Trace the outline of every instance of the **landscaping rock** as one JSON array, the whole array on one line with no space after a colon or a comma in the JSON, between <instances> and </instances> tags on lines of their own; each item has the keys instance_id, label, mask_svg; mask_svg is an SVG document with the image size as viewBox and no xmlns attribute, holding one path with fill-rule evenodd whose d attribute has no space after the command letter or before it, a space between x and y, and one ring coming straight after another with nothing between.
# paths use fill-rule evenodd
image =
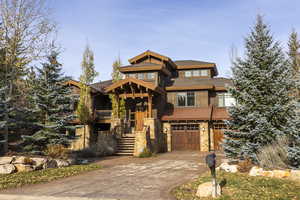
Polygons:
<instances>
[{"instance_id":1,"label":"landscaping rock","mask_svg":"<svg viewBox=\"0 0 300 200\"><path fill-rule=\"evenodd\" d=\"M273 177L278 178L286 178L290 176L291 174L291 172L290 171L282 170L273 170Z\"/></svg>"},{"instance_id":2,"label":"landscaping rock","mask_svg":"<svg viewBox=\"0 0 300 200\"><path fill-rule=\"evenodd\" d=\"M43 167L47 161L47 159L45 158L31 158L33 162L34 166L34 169L38 170L43 168Z\"/></svg>"},{"instance_id":3,"label":"landscaping rock","mask_svg":"<svg viewBox=\"0 0 300 200\"><path fill-rule=\"evenodd\" d=\"M19 157L15 157L12 162L12 164L30 164L26 162L32 161L31 160L31 159L27 157L23 156L17 156Z\"/></svg>"},{"instance_id":4,"label":"landscaping rock","mask_svg":"<svg viewBox=\"0 0 300 200\"><path fill-rule=\"evenodd\" d=\"M300 170L291 170L290 175L288 178L294 180L299 180L300 182Z\"/></svg>"},{"instance_id":5,"label":"landscaping rock","mask_svg":"<svg viewBox=\"0 0 300 200\"><path fill-rule=\"evenodd\" d=\"M249 176L260 176L263 171L263 168L262 168L255 166L253 167L252 167L249 173Z\"/></svg>"},{"instance_id":6,"label":"landscaping rock","mask_svg":"<svg viewBox=\"0 0 300 200\"><path fill-rule=\"evenodd\" d=\"M12 160L13 162L13 157L0 157L0 165L9 164L11 164Z\"/></svg>"},{"instance_id":7,"label":"landscaping rock","mask_svg":"<svg viewBox=\"0 0 300 200\"><path fill-rule=\"evenodd\" d=\"M14 164L15 168L16 168L17 172L27 172L34 171L34 169L32 165L20 164Z\"/></svg>"},{"instance_id":8,"label":"landscaping rock","mask_svg":"<svg viewBox=\"0 0 300 200\"><path fill-rule=\"evenodd\" d=\"M54 160L49 160L43 165L43 169L52 168L57 168L57 162Z\"/></svg>"},{"instance_id":9,"label":"landscaping rock","mask_svg":"<svg viewBox=\"0 0 300 200\"><path fill-rule=\"evenodd\" d=\"M68 160L67 158L67 163L68 161L69 165L73 165L77 164L77 160L74 158L69 158Z\"/></svg>"},{"instance_id":10,"label":"landscaping rock","mask_svg":"<svg viewBox=\"0 0 300 200\"><path fill-rule=\"evenodd\" d=\"M0 174L10 174L14 172L15 172L16 169L14 165L12 164L3 164L5 165L0 165Z\"/></svg>"},{"instance_id":11,"label":"landscaping rock","mask_svg":"<svg viewBox=\"0 0 300 200\"><path fill-rule=\"evenodd\" d=\"M59 168L66 167L70 165L69 162L68 162L64 160L59 159L55 159L56 164L57 162L57 167Z\"/></svg>"},{"instance_id":12,"label":"landscaping rock","mask_svg":"<svg viewBox=\"0 0 300 200\"><path fill-rule=\"evenodd\" d=\"M238 172L238 166L236 165L230 165L227 163L222 163L219 167L220 170L223 170L227 172L234 173Z\"/></svg>"},{"instance_id":13,"label":"landscaping rock","mask_svg":"<svg viewBox=\"0 0 300 200\"><path fill-rule=\"evenodd\" d=\"M262 171L261 174L261 176L270 177L274 177L274 172L272 171Z\"/></svg>"},{"instance_id":14,"label":"landscaping rock","mask_svg":"<svg viewBox=\"0 0 300 200\"><path fill-rule=\"evenodd\" d=\"M213 189L212 186L213 186L212 182L206 182L204 183L199 185L197 191L196 196L201 197L208 197L212 196ZM217 186L217 196L221 195L221 188L219 184Z\"/></svg>"}]
</instances>

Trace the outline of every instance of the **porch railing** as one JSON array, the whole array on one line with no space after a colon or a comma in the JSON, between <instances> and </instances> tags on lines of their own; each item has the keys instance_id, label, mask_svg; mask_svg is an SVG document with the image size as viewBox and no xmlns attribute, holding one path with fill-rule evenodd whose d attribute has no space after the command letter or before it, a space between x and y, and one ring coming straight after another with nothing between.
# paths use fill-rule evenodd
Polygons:
<instances>
[{"instance_id":1,"label":"porch railing","mask_svg":"<svg viewBox=\"0 0 300 200\"><path fill-rule=\"evenodd\" d=\"M112 115L112 110L95 110L95 118L100 119L110 119Z\"/></svg>"}]
</instances>

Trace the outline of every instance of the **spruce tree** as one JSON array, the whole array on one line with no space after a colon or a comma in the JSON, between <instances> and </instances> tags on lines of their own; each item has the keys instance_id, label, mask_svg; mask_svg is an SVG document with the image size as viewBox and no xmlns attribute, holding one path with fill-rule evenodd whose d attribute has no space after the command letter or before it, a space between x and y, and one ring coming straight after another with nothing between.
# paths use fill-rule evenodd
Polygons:
<instances>
[{"instance_id":1,"label":"spruce tree","mask_svg":"<svg viewBox=\"0 0 300 200\"><path fill-rule=\"evenodd\" d=\"M83 143L85 148L86 141L85 140L86 131L85 126L86 125L90 124L92 121L92 117L93 111L90 109L92 109L91 104L92 98L91 100L90 88L89 86L94 80L98 75L98 71L97 73L94 66L94 55L92 51L89 47L87 45L83 55L83 60L81 65L82 69L82 73L80 77L80 97L76 112L78 118L81 124L83 125L84 129Z\"/></svg>"},{"instance_id":2,"label":"spruce tree","mask_svg":"<svg viewBox=\"0 0 300 200\"><path fill-rule=\"evenodd\" d=\"M122 119L124 119L125 115L125 101L124 99L120 99L119 102L117 100L115 95L114 94L110 94L109 96L111 100L112 104L112 116L113 118L117 118L119 117ZM112 66L113 68L111 75L112 79L113 84L114 83L122 79L122 75L119 69L122 65L121 59L119 58L115 60Z\"/></svg>"},{"instance_id":3,"label":"spruce tree","mask_svg":"<svg viewBox=\"0 0 300 200\"><path fill-rule=\"evenodd\" d=\"M61 65L57 60L58 53L52 52L50 56L48 56L48 61L42 64L42 68L37 68L37 77L35 81L35 89L33 101L34 101L36 106L35 108L37 115L37 124L41 129L31 136L23 136L25 145L25 150L40 153L48 146L46 145L61 144L67 146L69 143L70 139L66 133L66 129L75 128L68 123L74 119L73 110L73 97L70 88L65 84L70 78L63 75Z\"/></svg>"},{"instance_id":4,"label":"spruce tree","mask_svg":"<svg viewBox=\"0 0 300 200\"><path fill-rule=\"evenodd\" d=\"M275 42L268 27L263 21L262 17L258 15L256 24L250 34L245 40L245 55L243 59L237 59L233 67L233 87L228 90L236 100L238 104L228 109L232 119L228 123L230 131L225 131L224 149L226 156L243 159L250 159L255 162L257 161L256 153L264 146L270 144L279 137L285 136L289 136L293 142L292 147L298 145L300 141L299 123L295 122L295 105L293 101L293 97L289 95L291 90L295 87L295 82L292 77L292 67L286 58L278 42ZM298 165L295 161L293 165Z\"/></svg>"}]
</instances>

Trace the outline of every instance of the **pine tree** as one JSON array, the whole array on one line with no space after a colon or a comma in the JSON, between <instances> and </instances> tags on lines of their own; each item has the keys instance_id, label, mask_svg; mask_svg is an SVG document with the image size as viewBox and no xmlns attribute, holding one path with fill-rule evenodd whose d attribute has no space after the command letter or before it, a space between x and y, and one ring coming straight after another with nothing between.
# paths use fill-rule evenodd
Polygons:
<instances>
[{"instance_id":1,"label":"pine tree","mask_svg":"<svg viewBox=\"0 0 300 200\"><path fill-rule=\"evenodd\" d=\"M31 136L23 136L25 146L24 150L40 153L45 149L47 145L60 144L67 146L69 143L69 138L65 133L66 129L76 128L69 124L70 121L74 119L72 105L73 107L73 99L71 89L65 84L70 78L63 75L61 71L62 67L61 65L57 60L58 53L52 52L50 56L48 56L48 62L42 64L42 68L37 68L37 77L35 81L34 101L36 105L37 120L37 124L41 129Z\"/></svg>"},{"instance_id":2,"label":"pine tree","mask_svg":"<svg viewBox=\"0 0 300 200\"><path fill-rule=\"evenodd\" d=\"M112 117L114 118L118 118L124 119L125 115L125 101L124 99L120 99L119 102L117 100L115 95L114 94L110 94L109 96L111 100L112 104ZM112 66L113 68L113 70L111 74L112 80L114 82L116 82L122 79L122 75L119 69L122 65L121 60L119 57L117 60L115 60Z\"/></svg>"},{"instance_id":3,"label":"pine tree","mask_svg":"<svg viewBox=\"0 0 300 200\"><path fill-rule=\"evenodd\" d=\"M94 66L94 55L92 51L89 47L87 45L83 55L83 60L81 65L82 69L82 73L80 77L80 98L76 112L77 112L77 116L84 128L84 141L83 143L85 148L86 141L85 140L86 131L85 126L86 125L90 124L92 121L92 115L93 113L91 105L90 87L89 86L94 80L98 75L98 71L97 73Z\"/></svg>"},{"instance_id":4,"label":"pine tree","mask_svg":"<svg viewBox=\"0 0 300 200\"><path fill-rule=\"evenodd\" d=\"M227 122L231 131L225 132L224 149L226 156L243 159L248 158L255 162L257 161L256 153L264 146L271 143L281 136L289 136L293 142L292 146L299 144L300 140L299 127L299 123L295 122L295 105L289 92L295 87L295 83L292 77L292 68L285 56L278 42L275 42L267 25L264 24L261 16L258 15L256 25L250 34L245 40L245 46L246 50L244 59L239 59L234 63L233 72L233 87L228 90L237 101L237 105L228 109L232 120Z\"/></svg>"}]
</instances>

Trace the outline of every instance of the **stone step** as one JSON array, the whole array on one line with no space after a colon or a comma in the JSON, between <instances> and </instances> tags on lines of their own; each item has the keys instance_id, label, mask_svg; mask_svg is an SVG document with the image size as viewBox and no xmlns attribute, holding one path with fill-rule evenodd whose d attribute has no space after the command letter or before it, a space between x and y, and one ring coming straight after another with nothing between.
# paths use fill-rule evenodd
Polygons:
<instances>
[{"instance_id":1,"label":"stone step","mask_svg":"<svg viewBox=\"0 0 300 200\"><path fill-rule=\"evenodd\" d=\"M133 152L133 149L117 149L117 152Z\"/></svg>"},{"instance_id":2,"label":"stone step","mask_svg":"<svg viewBox=\"0 0 300 200\"><path fill-rule=\"evenodd\" d=\"M122 156L133 156L133 152L129 153L125 152L126 153L122 152L119 152L115 153L115 155Z\"/></svg>"}]
</instances>

